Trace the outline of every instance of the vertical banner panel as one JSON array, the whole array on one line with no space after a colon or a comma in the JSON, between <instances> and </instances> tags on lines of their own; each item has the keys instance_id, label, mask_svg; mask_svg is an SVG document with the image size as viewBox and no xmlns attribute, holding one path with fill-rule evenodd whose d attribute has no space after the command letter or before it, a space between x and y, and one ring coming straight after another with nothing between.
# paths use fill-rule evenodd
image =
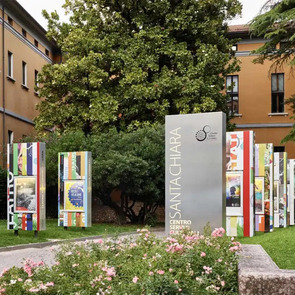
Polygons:
<instances>
[{"instance_id":1,"label":"vertical banner panel","mask_svg":"<svg viewBox=\"0 0 295 295\"><path fill-rule=\"evenodd\" d=\"M255 193L254 186L255 179L254 164L255 151L254 136L254 132L252 131L248 131L249 139L249 145L250 149L249 154L250 174L250 209L249 207L250 215L250 237L254 236L254 221L255 223L254 204Z\"/></svg>"},{"instance_id":2,"label":"vertical banner panel","mask_svg":"<svg viewBox=\"0 0 295 295\"><path fill-rule=\"evenodd\" d=\"M60 197L59 206L59 210L63 210L64 208L64 156L61 152L60 157L60 164L59 168L60 182L60 188L59 193Z\"/></svg>"},{"instance_id":3,"label":"vertical banner panel","mask_svg":"<svg viewBox=\"0 0 295 295\"><path fill-rule=\"evenodd\" d=\"M244 168L243 172L244 188L244 195L246 196L250 196L250 161L249 157L250 151L250 143L249 132L245 131L247 132L244 132ZM243 202L243 206L244 226L244 236L249 237L250 235L250 198L244 197Z\"/></svg>"},{"instance_id":4,"label":"vertical banner panel","mask_svg":"<svg viewBox=\"0 0 295 295\"><path fill-rule=\"evenodd\" d=\"M70 151L68 154L68 179L72 179L72 154Z\"/></svg>"},{"instance_id":5,"label":"vertical banner panel","mask_svg":"<svg viewBox=\"0 0 295 295\"><path fill-rule=\"evenodd\" d=\"M64 157L64 174L63 172L64 176L64 180L69 179L70 179L69 176L69 171L68 158L68 154L70 153L63 153Z\"/></svg>"},{"instance_id":6,"label":"vertical banner panel","mask_svg":"<svg viewBox=\"0 0 295 295\"><path fill-rule=\"evenodd\" d=\"M36 176L37 174L37 161L38 163L37 156L37 143L35 142L36 143L32 143L33 152L32 157L32 165L33 175Z\"/></svg>"},{"instance_id":7,"label":"vertical banner panel","mask_svg":"<svg viewBox=\"0 0 295 295\"><path fill-rule=\"evenodd\" d=\"M37 231L41 230L40 229L40 145L38 141L37 146Z\"/></svg>"},{"instance_id":8,"label":"vertical banner panel","mask_svg":"<svg viewBox=\"0 0 295 295\"><path fill-rule=\"evenodd\" d=\"M294 211L294 191L295 193L294 186L294 159L290 159L290 163L289 167L290 171L289 170L290 178L289 190L290 198L289 196L290 204L290 225L294 225L294 220L295 216Z\"/></svg>"},{"instance_id":9,"label":"vertical banner panel","mask_svg":"<svg viewBox=\"0 0 295 295\"><path fill-rule=\"evenodd\" d=\"M84 179L85 179L85 167L86 169L85 160L85 156L86 152L82 152L81 155L81 178Z\"/></svg>"},{"instance_id":10,"label":"vertical banner panel","mask_svg":"<svg viewBox=\"0 0 295 295\"><path fill-rule=\"evenodd\" d=\"M15 222L14 221L14 167L14 149L14 145L10 144L10 146L8 143L7 148L7 152L8 150L7 157L7 162L8 160L7 167L8 171L7 172L7 221L8 219L7 225L7 229L11 231L14 227Z\"/></svg>"},{"instance_id":11,"label":"vertical banner panel","mask_svg":"<svg viewBox=\"0 0 295 295\"><path fill-rule=\"evenodd\" d=\"M33 174L33 156L32 143L27 143L27 148L26 146L27 150L27 174L28 176L32 176Z\"/></svg>"},{"instance_id":12,"label":"vertical banner panel","mask_svg":"<svg viewBox=\"0 0 295 295\"><path fill-rule=\"evenodd\" d=\"M58 224L61 226L68 226L87 227L91 226L91 220L92 202L91 198L92 186L91 178L92 176L91 172L92 160L90 152L70 152L66 153L60 153L59 156L58 175L59 179L58 192L58 209L59 219Z\"/></svg>"},{"instance_id":13,"label":"vertical banner panel","mask_svg":"<svg viewBox=\"0 0 295 295\"><path fill-rule=\"evenodd\" d=\"M74 151L72 154L72 165L71 163L72 167L72 178L70 178L74 180L77 179L76 174L76 154Z\"/></svg>"},{"instance_id":14,"label":"vertical banner panel","mask_svg":"<svg viewBox=\"0 0 295 295\"><path fill-rule=\"evenodd\" d=\"M14 230L18 230L18 223L19 225L18 218L19 214L17 213L16 212L13 216L14 225L13 228Z\"/></svg>"},{"instance_id":15,"label":"vertical banner panel","mask_svg":"<svg viewBox=\"0 0 295 295\"><path fill-rule=\"evenodd\" d=\"M284 184L284 227L288 226L287 225L287 153L283 153L284 165L284 180L283 178Z\"/></svg>"},{"instance_id":16,"label":"vertical banner panel","mask_svg":"<svg viewBox=\"0 0 295 295\"><path fill-rule=\"evenodd\" d=\"M238 183L234 184L230 178L227 178L227 184L228 190L227 195L227 199L231 199L230 195L234 196L234 191L241 195L241 204L232 204L231 202L227 202L226 207L227 222L233 223L235 219L237 223L242 224L239 228L240 232L240 236L253 236L255 228L254 227L255 222L254 209L255 202L254 201L254 183L255 173L259 174L258 166L259 156L255 160L258 167L254 167L254 156L255 152L258 152L258 148L254 144L254 135L253 131L240 131L236 132L227 132L226 136L227 140L227 163L226 165L227 175L233 177L238 177L234 175L240 175ZM260 205L262 204L263 196L260 196ZM227 228L232 228L232 225L228 225ZM241 232L242 228L243 232Z\"/></svg>"},{"instance_id":17,"label":"vertical banner panel","mask_svg":"<svg viewBox=\"0 0 295 295\"><path fill-rule=\"evenodd\" d=\"M84 211L86 216L88 215L88 205L87 207L88 202L87 197L88 185L88 158L89 154L87 153L85 153L85 174L84 191ZM85 223L86 228L88 226L87 221L88 221L86 217Z\"/></svg>"},{"instance_id":18,"label":"vertical banner panel","mask_svg":"<svg viewBox=\"0 0 295 295\"><path fill-rule=\"evenodd\" d=\"M22 165L21 169L22 171L22 175L25 176L27 175L27 143L22 143L21 146L22 161Z\"/></svg>"},{"instance_id":19,"label":"vertical banner panel","mask_svg":"<svg viewBox=\"0 0 295 295\"><path fill-rule=\"evenodd\" d=\"M81 152L77 152L76 155L76 179L81 179Z\"/></svg>"},{"instance_id":20,"label":"vertical banner panel","mask_svg":"<svg viewBox=\"0 0 295 295\"><path fill-rule=\"evenodd\" d=\"M33 225L32 214L27 214L27 230L32 231L33 229Z\"/></svg>"},{"instance_id":21,"label":"vertical banner panel","mask_svg":"<svg viewBox=\"0 0 295 295\"><path fill-rule=\"evenodd\" d=\"M13 173L16 177L18 174L18 144L16 143L14 144L13 145Z\"/></svg>"},{"instance_id":22,"label":"vertical banner panel","mask_svg":"<svg viewBox=\"0 0 295 295\"><path fill-rule=\"evenodd\" d=\"M90 152L88 152L88 172L87 191L87 225L88 227L92 226L92 153Z\"/></svg>"},{"instance_id":23,"label":"vertical banner panel","mask_svg":"<svg viewBox=\"0 0 295 295\"><path fill-rule=\"evenodd\" d=\"M274 231L273 230L274 224L274 186L274 165L273 152L274 152L272 144L269 144L270 154L270 173L269 180L270 186L269 190L270 194L269 196L270 202L270 220L269 224L270 232Z\"/></svg>"},{"instance_id":24,"label":"vertical banner panel","mask_svg":"<svg viewBox=\"0 0 295 295\"><path fill-rule=\"evenodd\" d=\"M40 230L45 230L46 228L46 160L45 143L40 143Z\"/></svg>"},{"instance_id":25,"label":"vertical banner panel","mask_svg":"<svg viewBox=\"0 0 295 295\"><path fill-rule=\"evenodd\" d=\"M45 143L16 143L7 145L7 228L11 230L44 230L46 222L45 217L46 213L46 209L45 205L46 201L45 192L46 187L45 164ZM40 160L39 150L41 150L41 163Z\"/></svg>"}]
</instances>

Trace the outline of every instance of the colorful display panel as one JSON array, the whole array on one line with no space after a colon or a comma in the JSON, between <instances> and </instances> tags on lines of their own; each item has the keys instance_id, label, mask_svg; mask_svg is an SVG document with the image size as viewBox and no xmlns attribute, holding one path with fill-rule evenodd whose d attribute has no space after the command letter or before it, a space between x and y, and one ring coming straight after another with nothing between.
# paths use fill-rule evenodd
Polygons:
<instances>
[{"instance_id":1,"label":"colorful display panel","mask_svg":"<svg viewBox=\"0 0 295 295\"><path fill-rule=\"evenodd\" d=\"M274 206L277 207L278 203L274 203L273 200L274 183L273 180L273 144L255 144L255 231L261 231L266 232L273 231L273 210ZM275 190L274 197L277 202L277 183L275 183Z\"/></svg>"},{"instance_id":2,"label":"colorful display panel","mask_svg":"<svg viewBox=\"0 0 295 295\"><path fill-rule=\"evenodd\" d=\"M232 236L254 236L254 230L254 169L254 135L253 131L243 131L239 132L227 132L226 139L226 178L227 182L226 186L227 190L226 215L226 223L227 235Z\"/></svg>"},{"instance_id":3,"label":"colorful display panel","mask_svg":"<svg viewBox=\"0 0 295 295\"><path fill-rule=\"evenodd\" d=\"M233 173L228 172L226 175L226 206L229 207L241 207L242 201L242 197L241 193L242 189L242 173L237 173L231 172Z\"/></svg>"},{"instance_id":4,"label":"colorful display panel","mask_svg":"<svg viewBox=\"0 0 295 295\"><path fill-rule=\"evenodd\" d=\"M23 143L7 144L7 172L8 170L7 185L8 189L7 216L8 220L7 224L7 228L11 230L29 230L38 231L46 229L46 182L45 159L45 143L36 142L32 143Z\"/></svg>"},{"instance_id":5,"label":"colorful display panel","mask_svg":"<svg viewBox=\"0 0 295 295\"><path fill-rule=\"evenodd\" d=\"M275 208L274 213L274 227L287 227L287 153L283 152L275 152L274 155L274 181L277 187L277 194L275 202L278 203L273 207Z\"/></svg>"},{"instance_id":6,"label":"colorful display panel","mask_svg":"<svg viewBox=\"0 0 295 295\"><path fill-rule=\"evenodd\" d=\"M294 225L295 223L295 208L294 204L295 200L295 161L294 159L290 159L289 166L290 179L289 188L289 196L290 220L290 225Z\"/></svg>"},{"instance_id":7,"label":"colorful display panel","mask_svg":"<svg viewBox=\"0 0 295 295\"><path fill-rule=\"evenodd\" d=\"M64 152L58 154L58 217L59 215L58 225L65 227L73 226L78 227L91 227L92 209L92 180L91 169L92 157L90 152Z\"/></svg>"}]
</instances>

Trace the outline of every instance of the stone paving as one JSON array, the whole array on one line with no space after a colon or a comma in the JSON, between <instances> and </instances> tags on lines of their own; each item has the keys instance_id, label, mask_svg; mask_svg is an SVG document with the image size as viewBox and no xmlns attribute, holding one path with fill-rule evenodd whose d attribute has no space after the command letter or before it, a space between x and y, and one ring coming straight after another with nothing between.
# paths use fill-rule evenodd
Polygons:
<instances>
[{"instance_id":1,"label":"stone paving","mask_svg":"<svg viewBox=\"0 0 295 295\"><path fill-rule=\"evenodd\" d=\"M291 295L295 295L295 270L285 270L281 269L277 266L266 252L261 245L243 245L239 265L239 295L279 295L277 294Z\"/></svg>"},{"instance_id":2,"label":"stone paving","mask_svg":"<svg viewBox=\"0 0 295 295\"><path fill-rule=\"evenodd\" d=\"M10 268L14 266L22 266L23 261L28 258L36 262L42 261L46 264L50 266L55 263L55 257L54 250L57 250L59 246L58 242L51 242L47 243L44 243L28 245L23 245L14 247L10 247L9 246L7 250L0 247L0 274L5 268ZM74 240L74 242L83 242L88 239L94 241L99 239L103 237L91 237L89 238L82 238ZM159 237L164 237L165 235L164 230L157 230L153 232ZM134 232L133 234L125 234L119 236L123 238L125 237L136 236Z\"/></svg>"}]
</instances>

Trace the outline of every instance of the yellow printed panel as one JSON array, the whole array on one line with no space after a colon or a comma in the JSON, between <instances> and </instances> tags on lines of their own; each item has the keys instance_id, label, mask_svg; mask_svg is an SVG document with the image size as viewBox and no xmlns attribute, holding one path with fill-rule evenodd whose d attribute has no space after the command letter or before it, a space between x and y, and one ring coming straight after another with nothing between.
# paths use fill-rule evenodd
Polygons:
<instances>
[{"instance_id":1,"label":"yellow printed panel","mask_svg":"<svg viewBox=\"0 0 295 295\"><path fill-rule=\"evenodd\" d=\"M84 211L84 181L78 180L68 180L66 181L65 182L65 193L64 191L65 199L65 210L68 211L76 211L74 212L80 211Z\"/></svg>"}]
</instances>

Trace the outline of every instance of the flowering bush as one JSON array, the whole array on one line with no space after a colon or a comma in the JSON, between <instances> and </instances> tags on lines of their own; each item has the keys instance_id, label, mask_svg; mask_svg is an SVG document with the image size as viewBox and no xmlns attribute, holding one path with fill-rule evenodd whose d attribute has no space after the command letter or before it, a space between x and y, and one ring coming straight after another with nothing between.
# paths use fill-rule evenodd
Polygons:
<instances>
[{"instance_id":1,"label":"flowering bush","mask_svg":"<svg viewBox=\"0 0 295 295\"><path fill-rule=\"evenodd\" d=\"M117 239L108 241L98 240L94 242L77 243L64 246L56 254L56 264L50 268L41 262L37 263L27 260L22 268L14 267L2 273L0 279L0 294L30 294L34 293L43 294L73 294L77 295L88 294L121 294L144 295L153 294L213 294L217 293L224 294L237 294L237 257L236 253L240 248L240 244L224 235L224 229L215 229L211 235L200 235L186 230L165 239L158 239L146 229L141 229L137 238Z\"/></svg>"}]
</instances>

